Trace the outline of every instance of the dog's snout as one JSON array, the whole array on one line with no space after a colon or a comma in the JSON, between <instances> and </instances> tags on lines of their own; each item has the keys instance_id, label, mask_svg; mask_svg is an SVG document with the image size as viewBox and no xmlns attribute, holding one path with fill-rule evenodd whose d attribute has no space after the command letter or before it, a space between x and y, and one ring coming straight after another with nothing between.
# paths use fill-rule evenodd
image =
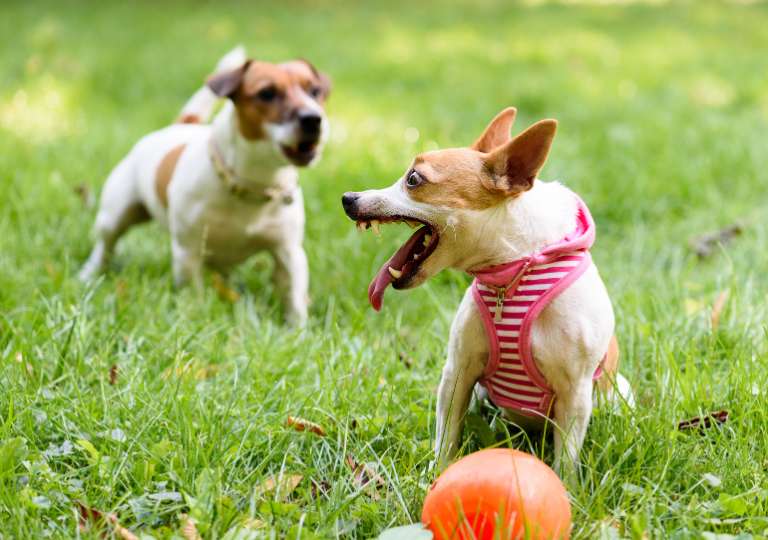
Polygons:
<instances>
[{"instance_id":1,"label":"dog's snout","mask_svg":"<svg viewBox=\"0 0 768 540\"><path fill-rule=\"evenodd\" d=\"M346 192L342 197L342 204L344 209L348 214L354 210L356 203L359 198L359 194L355 192Z\"/></svg>"},{"instance_id":2,"label":"dog's snout","mask_svg":"<svg viewBox=\"0 0 768 540\"><path fill-rule=\"evenodd\" d=\"M318 113L314 112L303 112L298 115L299 124L301 128L304 132L311 133L315 133L319 131L322 120L322 117Z\"/></svg>"}]
</instances>

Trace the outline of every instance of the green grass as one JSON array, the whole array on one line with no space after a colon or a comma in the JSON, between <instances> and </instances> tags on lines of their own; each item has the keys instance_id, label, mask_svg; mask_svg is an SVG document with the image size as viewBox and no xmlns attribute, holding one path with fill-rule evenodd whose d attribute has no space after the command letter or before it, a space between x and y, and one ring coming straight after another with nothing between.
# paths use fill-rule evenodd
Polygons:
<instances>
[{"instance_id":1,"label":"green grass","mask_svg":"<svg viewBox=\"0 0 768 540\"><path fill-rule=\"evenodd\" d=\"M0 538L99 538L99 530L78 531L76 500L119 516L121 523L147 538L179 538L179 513L192 513L205 538L232 538L249 517L267 524L250 532L273 538L368 538L386 527L417 521L429 482L435 398L451 318L469 278L447 271L416 291L388 293L384 311L376 315L367 305L365 285L406 230L386 229L382 241L357 233L339 208L342 191L389 185L422 149L468 144L502 106L519 107L518 129L543 116L560 119L560 131L542 178L563 180L588 202L599 226L594 255L614 301L625 374L638 392L638 407L629 417L596 412L587 435L580 484L572 486L575 538L748 538L768 535L768 360L766 338L768 307L768 80L765 76L767 6L701 1L663 5L482 2L392 2L337 5L330 2L153 3L5 2L0 11ZM93 212L74 191L83 183L97 193L107 173L139 136L170 121L222 53L239 41L264 60L307 57L333 76L334 88L328 108L335 130L322 162L302 174L308 217L306 245L312 272L310 325L302 332L285 328L269 281L269 260L260 256L237 270L233 280L247 291L235 305L223 301L209 288L201 299L190 291L172 292L168 236L154 224L134 231L122 243L115 270L90 288L73 279L87 253ZM552 444L511 432L490 412L467 433L465 453L495 440L548 455ZM688 246L688 238L741 219L745 234L706 262L698 262ZM693 435L676 431L676 421L722 407L732 414L724 427ZM357 484L345 456L372 464L386 481L376 496ZM287 498L260 488L265 477L302 474L298 488ZM323 438L284 427L289 414L312 419L328 431ZM710 329L709 308L723 289L731 292L718 330ZM419 139L405 138L407 128L418 128ZM118 366L116 385L109 382L112 365Z\"/></svg>"}]
</instances>

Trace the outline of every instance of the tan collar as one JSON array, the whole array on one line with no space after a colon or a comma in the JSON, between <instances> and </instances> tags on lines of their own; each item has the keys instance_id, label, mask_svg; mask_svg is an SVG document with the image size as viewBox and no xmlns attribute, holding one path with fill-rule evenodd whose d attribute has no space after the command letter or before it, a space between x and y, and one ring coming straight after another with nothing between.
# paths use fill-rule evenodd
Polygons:
<instances>
[{"instance_id":1,"label":"tan collar","mask_svg":"<svg viewBox=\"0 0 768 540\"><path fill-rule=\"evenodd\" d=\"M249 186L253 182L247 179L239 178L231 168L227 166L215 141L211 138L209 144L209 152L215 171L227 190L234 196L256 202L262 202L279 201L286 205L291 204L294 200L295 187L284 189L273 187L261 189L255 189Z\"/></svg>"}]
</instances>

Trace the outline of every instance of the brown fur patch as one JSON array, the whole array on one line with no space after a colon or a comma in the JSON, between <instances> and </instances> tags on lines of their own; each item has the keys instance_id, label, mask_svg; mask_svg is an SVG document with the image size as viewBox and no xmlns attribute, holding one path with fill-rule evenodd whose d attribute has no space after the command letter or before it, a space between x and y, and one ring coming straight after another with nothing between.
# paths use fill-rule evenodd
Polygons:
<instances>
[{"instance_id":1,"label":"brown fur patch","mask_svg":"<svg viewBox=\"0 0 768 540\"><path fill-rule=\"evenodd\" d=\"M606 392L613 386L618 369L620 352L615 334L611 339L608 350L602 364L603 374L597 382L597 386L602 392Z\"/></svg>"},{"instance_id":2,"label":"brown fur patch","mask_svg":"<svg viewBox=\"0 0 768 540\"><path fill-rule=\"evenodd\" d=\"M162 205L167 208L168 206L168 187L172 179L177 162L186 146L186 144L182 144L173 148L163 157L158 166L155 179L155 187L156 193Z\"/></svg>"},{"instance_id":3,"label":"brown fur patch","mask_svg":"<svg viewBox=\"0 0 768 540\"><path fill-rule=\"evenodd\" d=\"M185 124L198 124L203 122L198 115L191 113L187 113L180 116L176 121L176 123Z\"/></svg>"},{"instance_id":4,"label":"brown fur patch","mask_svg":"<svg viewBox=\"0 0 768 540\"><path fill-rule=\"evenodd\" d=\"M468 149L448 149L421 154L415 158L412 168L421 175L424 181L420 186L408 190L409 195L416 201L436 206L480 210L499 204L504 200L505 196L490 191L484 187L482 176L488 174L484 162L484 154Z\"/></svg>"}]
</instances>

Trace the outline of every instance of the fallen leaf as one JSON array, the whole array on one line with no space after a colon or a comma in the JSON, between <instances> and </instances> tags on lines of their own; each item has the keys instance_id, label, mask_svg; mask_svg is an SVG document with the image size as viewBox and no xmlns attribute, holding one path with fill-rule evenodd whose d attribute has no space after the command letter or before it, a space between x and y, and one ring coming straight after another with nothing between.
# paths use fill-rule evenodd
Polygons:
<instances>
[{"instance_id":1,"label":"fallen leaf","mask_svg":"<svg viewBox=\"0 0 768 540\"><path fill-rule=\"evenodd\" d=\"M713 426L723 424L728 420L729 414L727 410L720 410L703 416L699 416L679 422L678 425L678 429L682 431L698 429L699 430L707 429Z\"/></svg>"},{"instance_id":2,"label":"fallen leaf","mask_svg":"<svg viewBox=\"0 0 768 540\"><path fill-rule=\"evenodd\" d=\"M406 368L411 369L414 363L413 359L408 355L402 352L399 353L399 358Z\"/></svg>"},{"instance_id":3,"label":"fallen leaf","mask_svg":"<svg viewBox=\"0 0 768 540\"><path fill-rule=\"evenodd\" d=\"M88 530L89 523L97 524L102 523L108 523L113 529L114 536L123 540L139 540L139 537L121 525L118 520L116 514L108 514L105 516L103 512L85 505L84 503L77 501L79 513L79 529L84 532Z\"/></svg>"},{"instance_id":4,"label":"fallen leaf","mask_svg":"<svg viewBox=\"0 0 768 540\"><path fill-rule=\"evenodd\" d=\"M743 232L743 227L739 224L733 224L718 231L702 235L694 238L690 241L691 247L701 260L710 256L714 253L716 247L726 245L735 237L739 235Z\"/></svg>"},{"instance_id":5,"label":"fallen leaf","mask_svg":"<svg viewBox=\"0 0 768 540\"><path fill-rule=\"evenodd\" d=\"M252 517L248 517L250 518L245 519L242 524L244 528L251 529L259 529L265 527L266 523L263 521Z\"/></svg>"},{"instance_id":6,"label":"fallen leaf","mask_svg":"<svg viewBox=\"0 0 768 540\"><path fill-rule=\"evenodd\" d=\"M203 540L197 529L195 520L191 518L186 514L181 514L180 516L181 526L180 533L182 537L186 540Z\"/></svg>"},{"instance_id":7,"label":"fallen leaf","mask_svg":"<svg viewBox=\"0 0 768 540\"><path fill-rule=\"evenodd\" d=\"M729 297L729 291L725 290L720 293L714 303L713 306L710 317L712 330L715 331L717 330L719 326L720 316L724 308Z\"/></svg>"},{"instance_id":8,"label":"fallen leaf","mask_svg":"<svg viewBox=\"0 0 768 540\"><path fill-rule=\"evenodd\" d=\"M218 273L214 273L212 280L213 287L216 291L221 299L228 302L233 303L237 302L240 298L240 294L229 286L223 276Z\"/></svg>"},{"instance_id":9,"label":"fallen leaf","mask_svg":"<svg viewBox=\"0 0 768 540\"><path fill-rule=\"evenodd\" d=\"M298 432L309 431L321 437L327 436L325 430L318 424L300 417L288 416L286 423L286 427L291 427Z\"/></svg>"},{"instance_id":10,"label":"fallen leaf","mask_svg":"<svg viewBox=\"0 0 768 540\"><path fill-rule=\"evenodd\" d=\"M353 455L346 455L345 462L352 471L354 483L357 487L362 489L371 486L375 488L369 493L374 500L381 499L377 489L385 487L386 483L385 479L375 470L374 466L363 462L357 462Z\"/></svg>"},{"instance_id":11,"label":"fallen leaf","mask_svg":"<svg viewBox=\"0 0 768 540\"><path fill-rule=\"evenodd\" d=\"M313 499L317 499L321 496L326 496L330 491L332 487L331 483L326 480L317 481L313 479L311 481L310 491Z\"/></svg>"},{"instance_id":12,"label":"fallen leaf","mask_svg":"<svg viewBox=\"0 0 768 540\"><path fill-rule=\"evenodd\" d=\"M265 479L255 490L256 495L265 495L269 493L275 492L275 500L282 501L286 500L303 480L303 476L298 474L287 475L271 476Z\"/></svg>"},{"instance_id":13,"label":"fallen leaf","mask_svg":"<svg viewBox=\"0 0 768 540\"><path fill-rule=\"evenodd\" d=\"M114 364L110 367L109 374L109 384L111 385L115 385L117 381L118 375L118 368L116 364Z\"/></svg>"},{"instance_id":14,"label":"fallen leaf","mask_svg":"<svg viewBox=\"0 0 768 540\"><path fill-rule=\"evenodd\" d=\"M194 358L182 365L178 365L174 368L170 367L163 371L162 378L166 380L173 376L180 378L188 377L200 381L208 379L217 374L221 366L217 364L204 364L196 358Z\"/></svg>"},{"instance_id":15,"label":"fallen leaf","mask_svg":"<svg viewBox=\"0 0 768 540\"><path fill-rule=\"evenodd\" d=\"M95 204L95 198L89 186L85 183L81 183L73 188L74 191L78 196L85 207L91 209Z\"/></svg>"}]
</instances>

